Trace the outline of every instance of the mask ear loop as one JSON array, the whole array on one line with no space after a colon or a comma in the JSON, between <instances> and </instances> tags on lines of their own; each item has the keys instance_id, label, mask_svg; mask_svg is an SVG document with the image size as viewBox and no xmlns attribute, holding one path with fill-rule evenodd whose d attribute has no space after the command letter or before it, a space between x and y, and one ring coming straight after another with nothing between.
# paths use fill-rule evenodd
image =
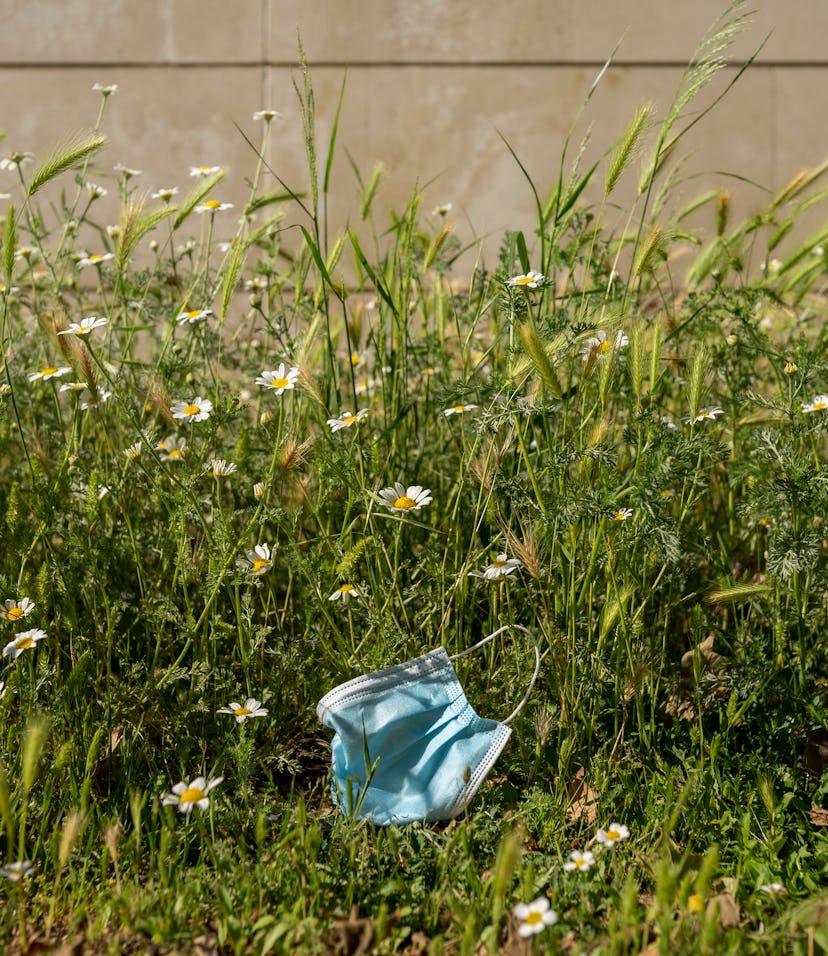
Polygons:
<instances>
[{"instance_id":1,"label":"mask ear loop","mask_svg":"<svg viewBox=\"0 0 828 956\"><path fill-rule=\"evenodd\" d=\"M465 650L450 656L449 660L453 661L466 656L478 650L493 640L497 636L506 631L519 630L529 637L533 645L535 656L535 669L524 696L510 715L500 723L509 724L521 711L527 702L531 694L539 673L541 661L539 647L534 635L524 626L516 624L506 624Z\"/></svg>"}]
</instances>

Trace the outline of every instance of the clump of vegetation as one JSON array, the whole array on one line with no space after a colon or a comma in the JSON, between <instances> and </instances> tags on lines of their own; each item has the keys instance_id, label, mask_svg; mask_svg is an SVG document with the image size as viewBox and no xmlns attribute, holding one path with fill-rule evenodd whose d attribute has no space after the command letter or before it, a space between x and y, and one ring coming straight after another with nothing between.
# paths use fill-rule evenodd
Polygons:
<instances>
[{"instance_id":1,"label":"clump of vegetation","mask_svg":"<svg viewBox=\"0 0 828 956\"><path fill-rule=\"evenodd\" d=\"M664 118L643 106L603 163L584 172L566 154L548 196L527 178L538 204L536 234L507 233L493 268L466 263L448 207L424 216L420 191L389 218L377 212L378 172L360 184L360 221L339 226L326 218L335 135L318 158L310 74L303 64L298 83L310 177L302 187L283 185L261 157L276 112L262 110L263 140L246 208L230 210L221 195L222 169L195 167L192 191L140 191L134 170L119 170L120 223L101 223L95 172L105 149L105 109L115 90L104 86L96 128L39 162L18 151L2 161L10 195L2 231L0 291L0 594L4 649L0 674L0 937L9 952L62 942L92 951L293 952L804 952L826 947L826 641L828 487L823 472L828 411L824 284L828 228L792 243L801 214L824 201L823 166L798 176L759 213L734 225L724 191L672 206L691 102L718 74L742 15L736 4L704 40ZM333 808L329 752L315 704L335 684L443 646L454 654L506 624L528 627L542 652L540 676L499 764L460 820L379 828ZM532 648L516 633L457 663L460 680L478 713L503 719L523 696L533 670ZM608 226L607 203L645 156L636 197L621 228ZM713 239L701 240L686 224L697 211L712 210ZM586 203L603 173L603 201Z\"/></svg>"}]
</instances>

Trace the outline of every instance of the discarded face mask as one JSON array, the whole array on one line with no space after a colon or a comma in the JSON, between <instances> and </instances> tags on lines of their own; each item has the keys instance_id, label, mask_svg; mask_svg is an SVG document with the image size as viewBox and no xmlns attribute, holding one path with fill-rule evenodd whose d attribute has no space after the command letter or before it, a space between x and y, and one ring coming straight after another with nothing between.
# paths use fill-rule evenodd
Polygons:
<instances>
[{"instance_id":1,"label":"discarded face mask","mask_svg":"<svg viewBox=\"0 0 828 956\"><path fill-rule=\"evenodd\" d=\"M451 819L463 812L483 782L511 735L510 724L529 698L540 668L540 653L533 635L519 624L503 626L467 650L450 657L442 646L410 661L351 680L333 689L318 702L317 713L321 723L335 731L332 741L332 790L335 803L346 813L384 825ZM468 702L451 661L474 652L506 630L518 630L530 636L535 650L535 669L525 695L513 712L503 722L479 717Z\"/></svg>"}]
</instances>

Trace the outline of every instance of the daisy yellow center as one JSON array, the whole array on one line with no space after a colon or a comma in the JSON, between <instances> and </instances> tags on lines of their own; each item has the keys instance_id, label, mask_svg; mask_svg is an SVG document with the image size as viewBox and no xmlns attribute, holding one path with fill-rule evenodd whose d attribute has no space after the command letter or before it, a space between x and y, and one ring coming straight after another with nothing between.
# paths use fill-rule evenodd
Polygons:
<instances>
[{"instance_id":1,"label":"daisy yellow center","mask_svg":"<svg viewBox=\"0 0 828 956\"><path fill-rule=\"evenodd\" d=\"M408 495L404 495L397 498L394 502L394 507L401 510L408 510L412 508L416 505L416 501Z\"/></svg>"},{"instance_id":2,"label":"daisy yellow center","mask_svg":"<svg viewBox=\"0 0 828 956\"><path fill-rule=\"evenodd\" d=\"M31 637L25 637L23 638L19 638L15 643L17 648L21 650L29 649L35 643Z\"/></svg>"},{"instance_id":3,"label":"daisy yellow center","mask_svg":"<svg viewBox=\"0 0 828 956\"><path fill-rule=\"evenodd\" d=\"M286 378L273 378L270 383L272 388L286 388L290 381Z\"/></svg>"},{"instance_id":4,"label":"daisy yellow center","mask_svg":"<svg viewBox=\"0 0 828 956\"><path fill-rule=\"evenodd\" d=\"M535 281L534 277L528 276L522 276L515 279L514 281L516 285L527 285L532 283Z\"/></svg>"},{"instance_id":5,"label":"daisy yellow center","mask_svg":"<svg viewBox=\"0 0 828 956\"><path fill-rule=\"evenodd\" d=\"M465 405L458 405L454 406L454 411L460 413L458 412L463 412L465 408Z\"/></svg>"},{"instance_id":6,"label":"daisy yellow center","mask_svg":"<svg viewBox=\"0 0 828 956\"><path fill-rule=\"evenodd\" d=\"M611 348L611 343L607 340L603 340L596 348L596 352L600 355L604 355L609 352Z\"/></svg>"},{"instance_id":7,"label":"daisy yellow center","mask_svg":"<svg viewBox=\"0 0 828 956\"><path fill-rule=\"evenodd\" d=\"M495 568L501 568L507 564L506 560L497 559L493 562L492 567Z\"/></svg>"},{"instance_id":8,"label":"daisy yellow center","mask_svg":"<svg viewBox=\"0 0 828 956\"><path fill-rule=\"evenodd\" d=\"M813 404L813 408L816 410L822 410L828 407L828 403L822 401L818 401Z\"/></svg>"},{"instance_id":9,"label":"daisy yellow center","mask_svg":"<svg viewBox=\"0 0 828 956\"><path fill-rule=\"evenodd\" d=\"M616 512L615 517L616 520L623 520L626 516L624 512Z\"/></svg>"},{"instance_id":10,"label":"daisy yellow center","mask_svg":"<svg viewBox=\"0 0 828 956\"><path fill-rule=\"evenodd\" d=\"M351 415L347 416L342 420L343 424L348 425L352 424L357 421L358 415Z\"/></svg>"},{"instance_id":11,"label":"daisy yellow center","mask_svg":"<svg viewBox=\"0 0 828 956\"><path fill-rule=\"evenodd\" d=\"M182 454L181 450L177 449L171 449L168 454L168 458L180 458Z\"/></svg>"},{"instance_id":12,"label":"daisy yellow center","mask_svg":"<svg viewBox=\"0 0 828 956\"><path fill-rule=\"evenodd\" d=\"M245 716L251 714L252 711L248 707L240 706L235 711L236 716Z\"/></svg>"},{"instance_id":13,"label":"daisy yellow center","mask_svg":"<svg viewBox=\"0 0 828 956\"><path fill-rule=\"evenodd\" d=\"M103 255L101 254L94 254L89 257L89 261L91 262L95 262L99 261L103 259Z\"/></svg>"},{"instance_id":14,"label":"daisy yellow center","mask_svg":"<svg viewBox=\"0 0 828 956\"><path fill-rule=\"evenodd\" d=\"M7 620L12 621L18 620L24 616L24 610L20 607L13 607L7 610L6 615Z\"/></svg>"},{"instance_id":15,"label":"daisy yellow center","mask_svg":"<svg viewBox=\"0 0 828 956\"><path fill-rule=\"evenodd\" d=\"M200 413L201 409L199 405L190 404L184 408L184 413L188 415L195 415Z\"/></svg>"},{"instance_id":16,"label":"daisy yellow center","mask_svg":"<svg viewBox=\"0 0 828 956\"><path fill-rule=\"evenodd\" d=\"M692 894L688 899L688 908L691 913L700 913L703 908L703 900L698 894Z\"/></svg>"},{"instance_id":17,"label":"daisy yellow center","mask_svg":"<svg viewBox=\"0 0 828 956\"><path fill-rule=\"evenodd\" d=\"M346 594L354 590L354 586L350 584L345 584L340 586L339 590L342 595Z\"/></svg>"},{"instance_id":18,"label":"daisy yellow center","mask_svg":"<svg viewBox=\"0 0 828 956\"><path fill-rule=\"evenodd\" d=\"M258 558L253 561L252 568L253 573L257 573L265 569L269 566L271 562L268 559Z\"/></svg>"},{"instance_id":19,"label":"daisy yellow center","mask_svg":"<svg viewBox=\"0 0 828 956\"><path fill-rule=\"evenodd\" d=\"M194 310L189 312L185 316L189 319L197 318L201 314L201 310Z\"/></svg>"},{"instance_id":20,"label":"daisy yellow center","mask_svg":"<svg viewBox=\"0 0 828 956\"><path fill-rule=\"evenodd\" d=\"M525 921L526 925L532 926L536 926L543 922L542 914L538 912L533 911L528 914Z\"/></svg>"},{"instance_id":21,"label":"daisy yellow center","mask_svg":"<svg viewBox=\"0 0 828 956\"><path fill-rule=\"evenodd\" d=\"M207 200L204 204L206 208L214 209L219 208L221 204L219 201L213 200Z\"/></svg>"},{"instance_id":22,"label":"daisy yellow center","mask_svg":"<svg viewBox=\"0 0 828 956\"><path fill-rule=\"evenodd\" d=\"M608 840L614 841L620 839L620 834L617 830L610 829L606 831L606 836Z\"/></svg>"},{"instance_id":23,"label":"daisy yellow center","mask_svg":"<svg viewBox=\"0 0 828 956\"><path fill-rule=\"evenodd\" d=\"M205 791L198 787L192 786L186 788L179 798L179 803L195 803L201 800L206 796Z\"/></svg>"},{"instance_id":24,"label":"daisy yellow center","mask_svg":"<svg viewBox=\"0 0 828 956\"><path fill-rule=\"evenodd\" d=\"M41 375L45 376L54 374L58 371L58 367L47 367L42 370Z\"/></svg>"},{"instance_id":25,"label":"daisy yellow center","mask_svg":"<svg viewBox=\"0 0 828 956\"><path fill-rule=\"evenodd\" d=\"M577 859L573 861L576 867L580 868L586 865L586 861L582 859Z\"/></svg>"},{"instance_id":26,"label":"daisy yellow center","mask_svg":"<svg viewBox=\"0 0 828 956\"><path fill-rule=\"evenodd\" d=\"M673 492L669 490L665 490L661 492L661 497L667 499L667 498L671 498L673 494Z\"/></svg>"}]
</instances>

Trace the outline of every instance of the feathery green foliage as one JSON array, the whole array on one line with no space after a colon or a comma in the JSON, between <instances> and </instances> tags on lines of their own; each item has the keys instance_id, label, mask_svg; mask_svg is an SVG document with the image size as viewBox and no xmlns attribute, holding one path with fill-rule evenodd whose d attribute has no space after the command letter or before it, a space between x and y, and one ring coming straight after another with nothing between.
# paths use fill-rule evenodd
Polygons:
<instances>
[{"instance_id":1,"label":"feathery green foliage","mask_svg":"<svg viewBox=\"0 0 828 956\"><path fill-rule=\"evenodd\" d=\"M120 229L106 231L101 199L82 203L95 152L77 157L77 199L24 182L4 221L0 481L0 949L67 945L98 952L214 950L247 953L528 951L524 902L547 900L559 918L537 937L537 950L723 952L804 952L824 934L826 669L828 373L826 228L800 228L828 199L817 165L740 220L719 187L675 206L682 167L680 118L701 88L715 78L742 13L735 6L702 46L660 126L649 104L599 165L564 156L555 182L535 185L524 166L538 221L505 234L497 261L488 262L448 207L424 217L428 185L392 213L379 207L379 166L365 181L356 169L352 222L328 223L327 195L338 188L332 131L318 196L313 86L303 51L297 88L312 193L260 191L270 125L266 124L242 221L195 214L222 177L204 179L179 207L150 208L127 176L119 182ZM496 767L455 822L382 828L356 818L366 787L343 786L348 815L331 802L331 749L315 705L334 685L440 648L458 653L505 625L528 626L542 658L537 680ZM522 699L535 668L530 640L505 634L454 664L470 706L482 716L502 720ZM638 149L655 138L657 167L618 225L608 197ZM357 759L373 774L383 763L365 734ZM82 243L89 233L113 242L90 263Z\"/></svg>"}]
</instances>

